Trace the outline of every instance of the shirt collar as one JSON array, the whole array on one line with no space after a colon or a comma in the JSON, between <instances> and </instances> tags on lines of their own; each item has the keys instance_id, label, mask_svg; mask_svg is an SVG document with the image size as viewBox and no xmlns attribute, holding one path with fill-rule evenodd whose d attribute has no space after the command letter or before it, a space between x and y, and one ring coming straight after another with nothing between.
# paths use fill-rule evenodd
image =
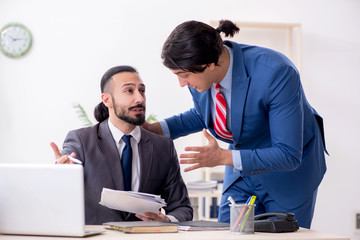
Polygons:
<instances>
[{"instance_id":1,"label":"shirt collar","mask_svg":"<svg viewBox=\"0 0 360 240\"><path fill-rule=\"evenodd\" d=\"M230 59L229 60L229 66L227 72L225 76L221 81L220 84L222 88L221 91L224 95L226 95L230 96L231 92L232 83L232 79L233 57L233 49L225 45L223 46L228 50ZM214 96L216 95L216 90L215 92L214 84L211 89L211 93L213 97Z\"/></svg>"},{"instance_id":2,"label":"shirt collar","mask_svg":"<svg viewBox=\"0 0 360 240\"><path fill-rule=\"evenodd\" d=\"M232 77L233 59L233 50L229 47L225 45L224 46L228 50L229 54L229 66L226 74L222 81L221 80L220 84L225 91L230 91L232 82Z\"/></svg>"},{"instance_id":3,"label":"shirt collar","mask_svg":"<svg viewBox=\"0 0 360 240\"><path fill-rule=\"evenodd\" d=\"M119 143L121 139L124 134L123 132L113 125L109 118L108 120L108 125L111 133L116 143ZM140 127L138 126L136 126L130 134L135 140L138 144L139 143L141 138L141 134Z\"/></svg>"}]
</instances>

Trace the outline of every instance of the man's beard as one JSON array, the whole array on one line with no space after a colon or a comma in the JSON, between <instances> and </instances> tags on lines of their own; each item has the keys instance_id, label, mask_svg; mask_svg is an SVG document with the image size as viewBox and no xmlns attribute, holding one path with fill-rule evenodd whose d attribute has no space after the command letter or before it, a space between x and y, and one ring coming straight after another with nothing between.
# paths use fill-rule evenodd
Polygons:
<instances>
[{"instance_id":1,"label":"man's beard","mask_svg":"<svg viewBox=\"0 0 360 240\"><path fill-rule=\"evenodd\" d=\"M145 106L141 104L131 107L128 109L127 110L116 103L115 103L113 99L114 107L114 111L116 116L120 119L124 121L133 125L142 125L145 121ZM136 114L134 119L125 113L129 112L131 109L136 108L140 108L144 108L144 112L141 114Z\"/></svg>"}]
</instances>

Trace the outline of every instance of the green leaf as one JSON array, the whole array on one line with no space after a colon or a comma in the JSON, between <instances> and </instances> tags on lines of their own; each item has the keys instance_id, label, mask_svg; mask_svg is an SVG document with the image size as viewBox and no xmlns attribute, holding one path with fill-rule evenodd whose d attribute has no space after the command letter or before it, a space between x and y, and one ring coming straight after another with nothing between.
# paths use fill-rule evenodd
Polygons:
<instances>
[{"instance_id":1,"label":"green leaf","mask_svg":"<svg viewBox=\"0 0 360 240\"><path fill-rule=\"evenodd\" d=\"M154 114L151 114L147 117L146 121L150 123L153 122L157 121L157 119L155 115Z\"/></svg>"},{"instance_id":2,"label":"green leaf","mask_svg":"<svg viewBox=\"0 0 360 240\"><path fill-rule=\"evenodd\" d=\"M89 118L87 114L83 108L80 104L73 104L73 108L75 109L77 114L78 114L79 119L82 121L84 126L92 126L93 124Z\"/></svg>"}]
</instances>

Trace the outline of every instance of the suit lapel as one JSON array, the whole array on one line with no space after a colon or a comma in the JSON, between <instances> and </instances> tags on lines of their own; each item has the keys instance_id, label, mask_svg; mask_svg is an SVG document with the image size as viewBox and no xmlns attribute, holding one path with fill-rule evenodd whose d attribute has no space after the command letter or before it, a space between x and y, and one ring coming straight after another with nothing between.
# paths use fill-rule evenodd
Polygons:
<instances>
[{"instance_id":1,"label":"suit lapel","mask_svg":"<svg viewBox=\"0 0 360 240\"><path fill-rule=\"evenodd\" d=\"M208 128L211 122L211 91L210 89L205 92L201 94L200 92L199 97L199 106L202 106L203 116L204 116L205 124Z\"/></svg>"},{"instance_id":2,"label":"suit lapel","mask_svg":"<svg viewBox=\"0 0 360 240\"><path fill-rule=\"evenodd\" d=\"M190 87L188 87L189 90L193 98L194 106L197 111L203 116L204 122L208 129L211 122L211 96L211 91L210 89L202 93L201 93L194 89Z\"/></svg>"},{"instance_id":3,"label":"suit lapel","mask_svg":"<svg viewBox=\"0 0 360 240\"><path fill-rule=\"evenodd\" d=\"M244 109L246 101L250 80L248 76L245 68L244 59L243 53L241 48L238 44L228 41L224 43L233 49L234 62L233 63L231 102L231 123L233 139L233 143L236 145L239 141L243 122ZM196 102L194 101L195 105L198 101L198 106L195 106L201 113L204 117L205 124L212 134L216 137L211 119L211 107L210 103L211 99L211 91L207 90L206 92L202 93L197 92L196 90L190 89L192 93L193 97L196 96ZM221 140L231 143L230 141L223 139Z\"/></svg>"},{"instance_id":4,"label":"suit lapel","mask_svg":"<svg viewBox=\"0 0 360 240\"><path fill-rule=\"evenodd\" d=\"M99 146L103 153L106 157L106 162L109 168L114 184L116 190L123 190L124 188L123 176L120 158L118 149L111 133L109 129L107 120L104 121L99 124L98 137L98 142Z\"/></svg>"},{"instance_id":5,"label":"suit lapel","mask_svg":"<svg viewBox=\"0 0 360 240\"><path fill-rule=\"evenodd\" d=\"M139 143L139 149L140 167L141 167L140 172L139 192L145 192L147 188L147 184L149 179L151 166L152 165L153 155L153 145L150 139L148 132L141 128L141 139Z\"/></svg>"},{"instance_id":6,"label":"suit lapel","mask_svg":"<svg viewBox=\"0 0 360 240\"><path fill-rule=\"evenodd\" d=\"M231 124L233 140L236 145L239 142L240 138L243 121L244 108L245 106L249 85L250 79L247 75L244 62L244 58L242 50L237 44L231 42L234 57L233 64L232 82L231 103Z\"/></svg>"}]
</instances>

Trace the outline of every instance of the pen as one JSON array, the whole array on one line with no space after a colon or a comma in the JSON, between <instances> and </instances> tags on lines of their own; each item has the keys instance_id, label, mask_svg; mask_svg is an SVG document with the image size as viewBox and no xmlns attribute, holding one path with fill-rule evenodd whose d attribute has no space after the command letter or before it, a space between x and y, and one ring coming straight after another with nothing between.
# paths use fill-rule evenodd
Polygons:
<instances>
[{"instance_id":1,"label":"pen","mask_svg":"<svg viewBox=\"0 0 360 240\"><path fill-rule=\"evenodd\" d=\"M254 202L255 204L256 196L252 196L250 201L248 209L243 221L240 229L240 232L242 232L243 228L244 228L248 218L252 209Z\"/></svg>"},{"instance_id":2,"label":"pen","mask_svg":"<svg viewBox=\"0 0 360 240\"><path fill-rule=\"evenodd\" d=\"M79 160L69 155L67 155L69 159L75 163L80 164L81 164L83 163Z\"/></svg>"},{"instance_id":3,"label":"pen","mask_svg":"<svg viewBox=\"0 0 360 240\"><path fill-rule=\"evenodd\" d=\"M244 213L245 213L246 207L243 207L242 211L241 212L234 225L233 226L232 231L234 231L236 227L239 223ZM246 205L248 205L250 202L252 197L250 196L247 200L245 204Z\"/></svg>"},{"instance_id":4,"label":"pen","mask_svg":"<svg viewBox=\"0 0 360 240\"><path fill-rule=\"evenodd\" d=\"M229 195L228 199L231 203L231 204L235 205L236 204L232 197L230 196Z\"/></svg>"}]
</instances>

